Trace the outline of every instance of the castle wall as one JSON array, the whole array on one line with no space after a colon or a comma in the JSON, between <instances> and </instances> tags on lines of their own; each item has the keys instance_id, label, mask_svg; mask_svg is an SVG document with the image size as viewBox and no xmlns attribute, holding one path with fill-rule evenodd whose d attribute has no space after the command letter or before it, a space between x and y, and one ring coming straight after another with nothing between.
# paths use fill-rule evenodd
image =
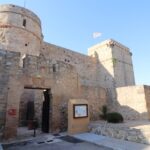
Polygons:
<instances>
[{"instance_id":1,"label":"castle wall","mask_svg":"<svg viewBox=\"0 0 150 150\"><path fill-rule=\"evenodd\" d=\"M77 72L76 76L78 76L78 80L79 80L81 85L97 86L101 86L100 79L101 79L100 72L100 68L101 70L99 63L96 59L79 53L75 52L72 51L58 46L56 46L52 44L44 43L43 46L41 53L48 59L50 59L54 62L52 63L55 64L55 61L59 61L73 66L76 70Z\"/></svg>"},{"instance_id":2,"label":"castle wall","mask_svg":"<svg viewBox=\"0 0 150 150\"><path fill-rule=\"evenodd\" d=\"M113 54L112 58L114 70L114 74L116 87L120 87L124 86L135 85L134 74L133 70L132 57L132 53L128 50L130 49L124 48L118 45L114 45L112 48L112 56Z\"/></svg>"},{"instance_id":3,"label":"castle wall","mask_svg":"<svg viewBox=\"0 0 150 150\"><path fill-rule=\"evenodd\" d=\"M116 110L121 113L124 117L124 119L131 120L135 120L146 119L146 120L150 118L149 107L150 91L150 87L149 89L148 85L146 89L145 86L141 85L142 86L133 86L121 87L116 89L117 95L117 99L118 105L116 105Z\"/></svg>"},{"instance_id":4,"label":"castle wall","mask_svg":"<svg viewBox=\"0 0 150 150\"><path fill-rule=\"evenodd\" d=\"M43 90L41 89L24 89L22 94L21 95L20 99L19 114L19 126L27 126L27 104L30 100L31 101L34 103L34 117L38 119L39 127L41 127L42 119L42 107L44 99Z\"/></svg>"},{"instance_id":5,"label":"castle wall","mask_svg":"<svg viewBox=\"0 0 150 150\"><path fill-rule=\"evenodd\" d=\"M16 118L18 118L19 106L19 101L18 101L20 96L19 94L19 90L21 90L19 82L21 74L20 67L19 69L20 54L15 52L0 50L0 73L0 98L0 128L4 130L0 130L5 134L6 133L6 137L8 135L6 132L8 132L13 135L13 138L16 134L16 130L17 122Z\"/></svg>"},{"instance_id":6,"label":"castle wall","mask_svg":"<svg viewBox=\"0 0 150 150\"><path fill-rule=\"evenodd\" d=\"M108 86L109 85L105 85L108 87L111 86L115 88L116 87L127 86L131 85L135 85L134 74L133 70L132 57L131 57L132 55L129 49L123 45L113 40L107 40L88 49L88 55L91 56L96 57L98 58L100 62L108 72L109 74L105 75L110 77L112 76L114 81Z\"/></svg>"},{"instance_id":7,"label":"castle wall","mask_svg":"<svg viewBox=\"0 0 150 150\"><path fill-rule=\"evenodd\" d=\"M64 118L64 113L67 109L67 103L70 98L83 98L88 100L90 105L90 116L91 120L99 119L99 110L106 102L107 98L105 89L102 88L96 84L94 84L96 80L92 81L89 76L89 78L85 78L84 73L81 75L78 71L76 67L66 62L48 57L47 59L42 53L38 58L37 56L27 55L23 60L23 64L24 65L20 66L20 53L2 50L0 52L1 56L0 61L1 59L1 70L0 75L1 82L0 86L1 90L0 99L1 97L0 106L1 114L0 123L4 125L4 122L7 129L5 132L5 138L10 137L11 135L15 136L17 126L19 125L18 119L24 118L26 117L21 115L25 112L25 104L28 100L28 95L29 97L31 92L36 94L34 96L36 111L36 115L40 121L41 113L40 115L41 105L43 101L40 91L36 92L36 88L51 89L52 96L51 107L51 116L50 120L51 124L50 126L52 131L57 130L63 130L68 122ZM15 117L8 114L11 109L15 110ZM26 89L22 89L25 87L31 88L31 91L27 93ZM33 92L32 88L35 88L35 91ZM7 80L3 80L8 76ZM10 130L12 132L6 132ZM13 123L13 128L11 127ZM21 86L20 88L17 86ZM86 60L85 65L86 67Z\"/></svg>"},{"instance_id":8,"label":"castle wall","mask_svg":"<svg viewBox=\"0 0 150 150\"><path fill-rule=\"evenodd\" d=\"M99 62L101 67L101 71L100 76L101 74L100 80L101 86L106 88L108 93L108 103L109 109L113 110L111 111L115 110L115 107L117 100L116 88L119 87L131 85L135 85L133 69L131 54L128 48L121 44L115 41L110 39L111 40L107 40L88 49L88 55L98 59Z\"/></svg>"},{"instance_id":9,"label":"castle wall","mask_svg":"<svg viewBox=\"0 0 150 150\"><path fill-rule=\"evenodd\" d=\"M149 118L148 116L149 121L150 119L150 86L148 86L144 85L145 96L147 109L148 113Z\"/></svg>"},{"instance_id":10,"label":"castle wall","mask_svg":"<svg viewBox=\"0 0 150 150\"><path fill-rule=\"evenodd\" d=\"M25 82L27 85L24 86L29 86L33 85L34 86L37 79L41 80L40 86L44 85L45 84L51 88L52 96L53 94L52 107L52 112L54 112L54 114L52 114L53 126L54 129L59 128L59 126L63 121L62 112L61 114L62 109L68 110L66 109L69 98L83 98L88 100L91 108L90 112L91 114L91 120L94 120L99 118L99 110L102 105L106 104L107 97L106 95L106 91L102 88L96 85L92 84L92 80L88 82L87 78L84 82L84 78L80 78L80 72L72 65L63 61L59 58L59 60L56 59L56 55L54 55L54 58L50 57L47 55L47 59L44 55L40 55L40 57L32 56L27 55L24 62L24 75L26 75ZM27 81L29 80L28 76L32 76L32 84L31 81ZM55 65L55 72L54 69L54 65Z\"/></svg>"},{"instance_id":11,"label":"castle wall","mask_svg":"<svg viewBox=\"0 0 150 150\"><path fill-rule=\"evenodd\" d=\"M88 49L88 55L94 57L92 58L96 58L100 65L100 82L101 86L107 89L108 97L108 105L109 109L113 109L113 104L116 100L116 93L115 89L116 87L115 83L114 70L113 63L112 48L109 43L110 42L105 42L95 45L92 47Z\"/></svg>"},{"instance_id":12,"label":"castle wall","mask_svg":"<svg viewBox=\"0 0 150 150\"><path fill-rule=\"evenodd\" d=\"M7 102L8 93L9 89L9 85L7 84L9 84L10 76L13 76L15 74L19 74L18 61L20 60L18 59L20 55L18 54L20 53L16 53L8 51L0 50L0 126L3 126L5 122Z\"/></svg>"},{"instance_id":13,"label":"castle wall","mask_svg":"<svg viewBox=\"0 0 150 150\"><path fill-rule=\"evenodd\" d=\"M50 127L51 131L61 130L62 131L66 128L67 122L67 105L69 99L84 99L88 100L91 120L95 120L99 119L99 113L100 109L103 105L107 104L110 109L118 111L123 114L124 118L129 120L136 119L148 119L150 115L150 88L147 86L130 86L135 84L133 68L131 54L129 49L123 45L113 40L107 40L88 49L88 56L48 43L44 42L41 29L41 23L38 17L30 11L24 8L13 5L1 5L0 8L0 85L0 128L5 124L5 137L11 137L16 135L18 125L21 125L23 120L25 120L25 108L28 100L32 99L35 104L35 115L41 123L41 112L43 100L43 89L50 89L52 96L50 110Z\"/></svg>"}]
</instances>

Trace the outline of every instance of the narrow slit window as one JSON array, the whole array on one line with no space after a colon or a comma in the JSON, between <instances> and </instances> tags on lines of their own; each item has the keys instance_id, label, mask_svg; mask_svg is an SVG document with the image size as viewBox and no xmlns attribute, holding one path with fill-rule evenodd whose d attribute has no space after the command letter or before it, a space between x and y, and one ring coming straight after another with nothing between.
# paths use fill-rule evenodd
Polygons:
<instances>
[{"instance_id":1,"label":"narrow slit window","mask_svg":"<svg viewBox=\"0 0 150 150\"><path fill-rule=\"evenodd\" d=\"M23 19L23 26L26 27L26 19Z\"/></svg>"},{"instance_id":2,"label":"narrow slit window","mask_svg":"<svg viewBox=\"0 0 150 150\"><path fill-rule=\"evenodd\" d=\"M21 58L21 64L22 68L25 68L26 64L26 54L24 54Z\"/></svg>"},{"instance_id":3,"label":"narrow slit window","mask_svg":"<svg viewBox=\"0 0 150 150\"><path fill-rule=\"evenodd\" d=\"M57 65L53 64L53 72L56 72L56 66Z\"/></svg>"},{"instance_id":4,"label":"narrow slit window","mask_svg":"<svg viewBox=\"0 0 150 150\"><path fill-rule=\"evenodd\" d=\"M23 62L22 67L25 68L25 58L23 58L22 61Z\"/></svg>"}]
</instances>

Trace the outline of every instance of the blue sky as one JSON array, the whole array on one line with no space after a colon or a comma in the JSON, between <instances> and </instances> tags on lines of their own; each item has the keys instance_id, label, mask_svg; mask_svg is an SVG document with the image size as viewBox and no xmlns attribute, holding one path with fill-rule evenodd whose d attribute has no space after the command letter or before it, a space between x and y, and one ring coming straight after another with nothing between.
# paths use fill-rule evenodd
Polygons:
<instances>
[{"instance_id":1,"label":"blue sky","mask_svg":"<svg viewBox=\"0 0 150 150\"><path fill-rule=\"evenodd\" d=\"M150 41L150 0L86 0L26 0L26 7L36 13L40 18L42 22L42 27L45 41L68 48L81 53L87 54L87 48L104 40L112 38L120 42L130 48L133 55L133 62L135 74L136 84L145 84L150 85L150 45L149 47ZM0 0L0 4L10 3L22 6L24 6L24 0ZM103 34L98 38L94 39L92 36L92 32L100 32Z\"/></svg>"}]
</instances>

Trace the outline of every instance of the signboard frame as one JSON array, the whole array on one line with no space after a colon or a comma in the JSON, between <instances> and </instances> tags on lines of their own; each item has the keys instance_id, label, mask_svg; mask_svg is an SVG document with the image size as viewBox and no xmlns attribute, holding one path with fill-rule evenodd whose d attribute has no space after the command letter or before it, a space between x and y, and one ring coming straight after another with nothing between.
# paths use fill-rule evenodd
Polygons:
<instances>
[{"instance_id":1,"label":"signboard frame","mask_svg":"<svg viewBox=\"0 0 150 150\"><path fill-rule=\"evenodd\" d=\"M73 107L73 116L75 119L80 118L84 118L88 117L88 104L74 104Z\"/></svg>"}]
</instances>

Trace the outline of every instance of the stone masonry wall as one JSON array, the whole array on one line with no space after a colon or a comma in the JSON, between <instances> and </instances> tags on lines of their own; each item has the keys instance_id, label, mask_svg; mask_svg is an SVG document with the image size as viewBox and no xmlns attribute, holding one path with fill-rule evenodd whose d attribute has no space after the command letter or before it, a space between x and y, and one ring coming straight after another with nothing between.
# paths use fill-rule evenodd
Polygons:
<instances>
[{"instance_id":1,"label":"stone masonry wall","mask_svg":"<svg viewBox=\"0 0 150 150\"><path fill-rule=\"evenodd\" d=\"M124 119L131 120L149 119L149 116L147 106L145 94L146 96L144 86L127 86L129 87L125 87L117 88L116 93L117 91L117 98L118 104L116 104L116 110L122 114L124 118Z\"/></svg>"},{"instance_id":2,"label":"stone masonry wall","mask_svg":"<svg viewBox=\"0 0 150 150\"><path fill-rule=\"evenodd\" d=\"M0 21L1 19L0 26L0 48L6 50L19 52L23 55L25 54L29 54L38 56L41 48L42 38L41 27L41 23L39 19L35 14L28 10L24 8L13 5L1 5L0 8Z\"/></svg>"},{"instance_id":3,"label":"stone masonry wall","mask_svg":"<svg viewBox=\"0 0 150 150\"><path fill-rule=\"evenodd\" d=\"M61 47L46 43L44 43L41 53L48 59L51 59L53 62L54 65L56 61L60 61L60 62L68 64L73 66L76 70L78 78L79 79L81 84L85 85L89 85L100 86L100 67L98 62L97 64L97 60L91 57L75 52L72 51Z\"/></svg>"},{"instance_id":4,"label":"stone masonry wall","mask_svg":"<svg viewBox=\"0 0 150 150\"><path fill-rule=\"evenodd\" d=\"M88 55L98 59L100 68L100 75L99 79L100 83L101 86L107 89L108 97L108 108L112 111L116 110L115 109L115 106L117 102L117 99L116 88L122 86L134 85L135 84L133 70L132 61L129 49L123 45L119 43L114 40L110 39L111 40L107 40L88 49Z\"/></svg>"},{"instance_id":5,"label":"stone masonry wall","mask_svg":"<svg viewBox=\"0 0 150 150\"><path fill-rule=\"evenodd\" d=\"M128 49L124 47L124 48L118 45L119 44L114 44L114 46L112 48L112 59L114 70L115 86L118 87L126 86L135 85L134 74L132 60L132 54L129 49Z\"/></svg>"},{"instance_id":6,"label":"stone masonry wall","mask_svg":"<svg viewBox=\"0 0 150 150\"><path fill-rule=\"evenodd\" d=\"M21 71L19 66L20 58L20 54L15 52L0 50L0 73L0 115L0 123L1 127L0 132L3 132L4 137L9 137L9 135L13 135L13 138L16 134L16 130L18 125L17 119L15 118L18 118L18 112L19 104L18 100L19 96L19 90L21 90L19 83L20 77L22 75L22 71Z\"/></svg>"},{"instance_id":7,"label":"stone masonry wall","mask_svg":"<svg viewBox=\"0 0 150 150\"><path fill-rule=\"evenodd\" d=\"M91 119L94 120L99 118L99 109L102 105L106 104L107 96L106 97L106 92L103 88L99 87L95 83L95 79L94 81L87 75L83 76L82 77L78 69L77 68L68 62L62 61L61 59L57 58L57 55L50 55L51 53L48 54L51 56L40 54L40 56L39 57L35 56L27 55L23 62L24 62L23 69L24 74L25 78L24 85L29 87L35 86L36 82L40 81L40 84L38 86L44 87L42 88L48 87L51 89L52 95L52 99L51 106L52 104L51 110L52 114L51 115L52 129L59 129L63 121L62 112L63 109L67 110L67 104L69 99L72 98L83 98L88 100L90 104L91 110ZM86 66L86 61L85 63L80 66ZM82 74L85 71L83 70ZM81 54L81 56L79 58L83 56ZM86 76L89 77L87 79Z\"/></svg>"},{"instance_id":8,"label":"stone masonry wall","mask_svg":"<svg viewBox=\"0 0 150 150\"><path fill-rule=\"evenodd\" d=\"M35 118L38 118L39 125L41 125L42 113L42 107L44 98L43 95L43 90L37 89L24 89L23 93L21 95L20 101L19 116L19 126L26 126L27 122L27 105L28 101L32 101L34 102L34 106L35 114L34 113Z\"/></svg>"},{"instance_id":9,"label":"stone masonry wall","mask_svg":"<svg viewBox=\"0 0 150 150\"><path fill-rule=\"evenodd\" d=\"M144 85L145 97L146 101L146 105L148 113L148 118L150 121L150 86L148 86Z\"/></svg>"},{"instance_id":10,"label":"stone masonry wall","mask_svg":"<svg viewBox=\"0 0 150 150\"><path fill-rule=\"evenodd\" d=\"M111 40L107 40L88 49L88 55L93 57L97 57L102 65L108 72L109 73L102 75L106 78L110 78L110 81L112 76L113 80L111 83L109 80L109 84L111 85L107 85L103 82L106 80L101 81L105 87L106 86L108 88L112 88L124 86L133 85L135 84L133 69L131 54L129 48L128 48L121 44L115 41L110 39Z\"/></svg>"},{"instance_id":11,"label":"stone masonry wall","mask_svg":"<svg viewBox=\"0 0 150 150\"><path fill-rule=\"evenodd\" d=\"M69 99L88 99L90 107L90 116L91 120L95 120L99 119L99 110L104 104L108 104L109 108L113 108L116 109L123 114L126 119L131 119L136 118L147 119L148 115L145 107L149 107L149 90L143 88L143 86L132 87L116 88L123 86L134 85L134 77L131 54L128 48L113 40L108 40L89 49L89 56L84 55L55 45L44 42L41 27L40 19L32 12L24 8L13 5L2 5L0 8L0 48L4 50L0 50L0 119L0 124L4 124L5 120L7 132L10 128L12 134L16 133L16 128L18 124L18 119L20 114L20 121L24 118L25 106L30 93L34 93L36 112L37 117L41 120L41 105L43 100L42 95L42 90L38 92L34 90L29 91L25 89L27 87L33 89L50 89L52 94L50 117L51 126L49 127L53 130L61 130L67 121L64 118L64 114L67 109L67 104ZM15 116L11 117L7 111L14 111ZM139 101L139 105L136 106L137 101ZM8 137L9 133L4 134ZM37 110L40 112L38 116Z\"/></svg>"},{"instance_id":12,"label":"stone masonry wall","mask_svg":"<svg viewBox=\"0 0 150 150\"><path fill-rule=\"evenodd\" d=\"M6 114L7 98L9 88L8 83L9 83L9 79L10 75L11 75L18 73L19 75L18 65L17 63L19 59L18 59L20 55L18 54L20 53L16 53L8 51L0 50L0 128L3 124L4 126Z\"/></svg>"}]
</instances>

